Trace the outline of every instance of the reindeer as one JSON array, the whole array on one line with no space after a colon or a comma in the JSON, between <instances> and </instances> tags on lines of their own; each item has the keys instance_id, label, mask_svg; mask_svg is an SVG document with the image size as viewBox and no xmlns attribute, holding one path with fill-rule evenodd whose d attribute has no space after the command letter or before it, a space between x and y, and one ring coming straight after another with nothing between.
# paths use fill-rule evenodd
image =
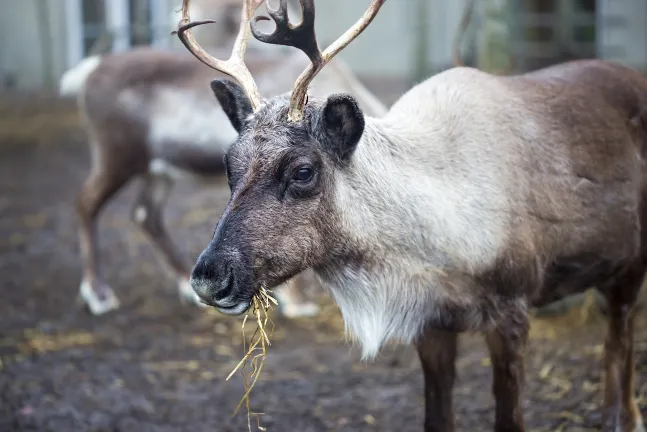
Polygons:
<instances>
[{"instance_id":1,"label":"reindeer","mask_svg":"<svg viewBox=\"0 0 647 432\"><path fill-rule=\"evenodd\" d=\"M171 268L177 279L180 299L203 306L189 284L190 267L171 239L163 221L163 209L175 181L187 176L200 183L220 182L224 175L223 157L227 147L236 140L237 134L218 102L210 93L208 84L214 78L213 71L186 52L176 52L142 47L126 52L86 58L62 77L60 87L61 96L77 96L84 127L88 134L92 158L91 171L77 198L80 243L84 269L79 294L94 315L101 315L120 306L114 291L104 282L99 271L99 251L97 237L97 220L102 209L131 179L142 178L143 184L132 211L132 219L152 242L164 262ZM287 91L296 75L307 63L307 59L293 54L275 59L255 52L250 61L251 68L262 76L261 87L272 95ZM338 61L327 76L320 77L319 89L324 95L332 91L345 91L356 95L366 110L379 117L387 111L384 105L364 87L343 62ZM290 317L315 315L319 309L316 304L305 300L302 289L306 281L300 276L277 292L283 314ZM226 11L219 15L227 26ZM226 41L227 31L219 34Z\"/></svg>"},{"instance_id":2,"label":"reindeer","mask_svg":"<svg viewBox=\"0 0 647 432\"><path fill-rule=\"evenodd\" d=\"M523 418L524 354L529 328L528 309L595 286L608 298L609 324L605 347L604 431L641 431L645 429L634 398L633 307L647 266L647 200L647 78L625 66L598 60L579 60L520 75L500 77L467 67L451 68L412 87L380 119L365 115L352 94L332 94L326 98L306 97L309 84L320 70L366 28L386 0L372 0L364 16L324 51L319 50L314 30L315 12L313 0L299 0L304 14L300 24L289 23L284 0L277 9L253 19L254 5L247 0L242 16L239 47L250 33L261 42L297 47L312 60L289 94L263 99L239 50L225 63L203 52L192 35L188 0L184 0L178 36L198 59L237 80L212 80L211 88L240 135L225 155L231 198L210 241L192 269L191 285L202 300L228 315L245 313L257 289L275 287L306 269L313 269L335 298L347 326L361 343L363 357L370 360L389 340L416 345L425 378L425 431L454 431L452 400L458 333L469 331L484 333L492 360L496 431L525 431ZM277 24L274 33L261 33L256 22L271 19Z\"/></svg>"}]
</instances>

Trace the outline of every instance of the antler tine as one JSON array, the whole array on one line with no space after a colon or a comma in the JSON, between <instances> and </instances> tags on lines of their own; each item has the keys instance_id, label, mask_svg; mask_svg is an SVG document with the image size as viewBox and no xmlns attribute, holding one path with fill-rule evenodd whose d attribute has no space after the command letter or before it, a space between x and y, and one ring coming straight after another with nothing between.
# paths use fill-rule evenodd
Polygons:
<instances>
[{"instance_id":1,"label":"antler tine","mask_svg":"<svg viewBox=\"0 0 647 432\"><path fill-rule=\"evenodd\" d=\"M244 63L244 58L250 33L248 23L251 19L255 11L261 4L263 0L244 0L241 15L241 25L229 59L223 61L208 54L196 41L190 29L199 25L216 22L212 20L207 20L191 22L189 12L190 0L182 0L182 17L178 25L177 35L185 47L198 59L212 68L230 76L239 82L248 96L253 110L257 110L261 102L261 98L254 80L249 70Z\"/></svg>"},{"instance_id":2,"label":"antler tine","mask_svg":"<svg viewBox=\"0 0 647 432\"><path fill-rule=\"evenodd\" d=\"M276 30L270 34L261 33L256 27L256 22L270 20L263 16L256 17L252 25L252 33L257 40L268 43L294 47L303 51L311 61L311 65L297 78L290 97L290 106L288 114L288 121L299 121L303 118L307 89L309 85L317 74L336 54L342 50L360 34L371 22L383 4L387 0L373 0L364 14L353 26L321 53L316 38L314 25L315 21L315 13L314 0L300 0L303 17L302 21L298 26L294 26L289 23L287 12L287 0L281 0L279 8L273 11L269 6L269 0L266 0L268 12L276 24Z\"/></svg>"},{"instance_id":3,"label":"antler tine","mask_svg":"<svg viewBox=\"0 0 647 432\"><path fill-rule=\"evenodd\" d=\"M319 63L322 59L322 54L317 43L314 27L314 6L312 0L300 0L303 16L302 22L296 26L289 23L287 0L280 0L278 9L274 10L269 6L269 0L266 0L266 5L269 15L276 25L276 29L271 33L264 33L257 28L256 23L262 21L269 21L270 18L263 16L257 16L252 22L252 34L259 41L271 44L287 46L291 46L299 49L305 53L313 63Z\"/></svg>"}]
</instances>

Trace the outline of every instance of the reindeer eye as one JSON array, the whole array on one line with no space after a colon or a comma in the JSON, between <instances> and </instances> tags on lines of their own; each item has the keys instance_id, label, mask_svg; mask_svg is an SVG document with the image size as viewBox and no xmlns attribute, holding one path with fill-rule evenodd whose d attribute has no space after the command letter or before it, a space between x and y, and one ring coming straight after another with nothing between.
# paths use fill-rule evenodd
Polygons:
<instances>
[{"instance_id":1,"label":"reindeer eye","mask_svg":"<svg viewBox=\"0 0 647 432\"><path fill-rule=\"evenodd\" d=\"M300 182L306 182L312 179L314 172L312 168L308 167L304 167L299 169L295 172L293 176L293 180Z\"/></svg>"}]
</instances>

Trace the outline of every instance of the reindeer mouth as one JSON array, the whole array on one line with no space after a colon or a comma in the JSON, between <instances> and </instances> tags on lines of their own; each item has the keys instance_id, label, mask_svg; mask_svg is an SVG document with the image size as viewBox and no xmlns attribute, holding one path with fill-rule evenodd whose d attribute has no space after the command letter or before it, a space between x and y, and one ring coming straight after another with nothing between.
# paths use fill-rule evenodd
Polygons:
<instances>
[{"instance_id":1,"label":"reindeer mouth","mask_svg":"<svg viewBox=\"0 0 647 432\"><path fill-rule=\"evenodd\" d=\"M246 312L251 306L251 301L244 301L238 303L231 306L226 306L212 305L220 312L226 315L235 316L240 315Z\"/></svg>"}]
</instances>

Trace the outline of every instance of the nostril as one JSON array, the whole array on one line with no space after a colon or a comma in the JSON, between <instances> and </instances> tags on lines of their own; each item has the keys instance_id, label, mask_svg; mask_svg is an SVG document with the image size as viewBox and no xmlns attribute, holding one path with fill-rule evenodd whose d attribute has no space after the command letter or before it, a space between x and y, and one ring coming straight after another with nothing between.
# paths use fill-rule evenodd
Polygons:
<instances>
[{"instance_id":1,"label":"nostril","mask_svg":"<svg viewBox=\"0 0 647 432\"><path fill-rule=\"evenodd\" d=\"M218 267L219 260L211 254L203 253L198 259L192 271L192 277L196 279L209 280L217 280L220 273Z\"/></svg>"},{"instance_id":2,"label":"nostril","mask_svg":"<svg viewBox=\"0 0 647 432\"><path fill-rule=\"evenodd\" d=\"M228 268L227 269L227 276L224 282L223 286L223 290L227 291L231 291L233 288L235 284L235 276L233 271L230 267Z\"/></svg>"},{"instance_id":3,"label":"nostril","mask_svg":"<svg viewBox=\"0 0 647 432\"><path fill-rule=\"evenodd\" d=\"M202 277L206 279L212 280L218 278L218 272L217 261L212 259L204 260L201 271L202 273Z\"/></svg>"},{"instance_id":4,"label":"nostril","mask_svg":"<svg viewBox=\"0 0 647 432\"><path fill-rule=\"evenodd\" d=\"M233 271L232 267L226 266L222 266L222 273L219 274L216 280L220 282L214 286L215 290L213 294L215 300L219 301L231 296L232 292L235 290L236 282L235 272Z\"/></svg>"},{"instance_id":5,"label":"nostril","mask_svg":"<svg viewBox=\"0 0 647 432\"><path fill-rule=\"evenodd\" d=\"M192 271L191 277L195 279L200 279L205 277L206 269L206 261L203 257L199 257Z\"/></svg>"},{"instance_id":6,"label":"nostril","mask_svg":"<svg viewBox=\"0 0 647 432\"><path fill-rule=\"evenodd\" d=\"M193 289L201 298L213 301L224 301L236 291L238 281L234 263L224 257L220 254L208 253L203 253L194 267L191 276Z\"/></svg>"}]
</instances>

